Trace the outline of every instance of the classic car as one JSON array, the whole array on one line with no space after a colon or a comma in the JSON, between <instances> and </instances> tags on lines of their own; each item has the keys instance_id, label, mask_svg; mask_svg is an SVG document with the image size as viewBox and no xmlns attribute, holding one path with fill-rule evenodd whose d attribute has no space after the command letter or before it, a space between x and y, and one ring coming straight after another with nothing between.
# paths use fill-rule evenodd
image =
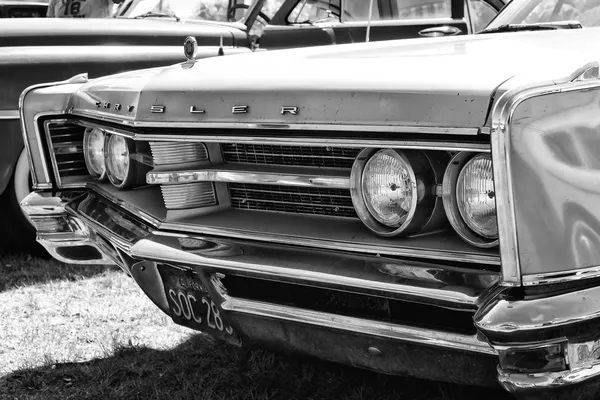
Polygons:
<instances>
[{"instance_id":1,"label":"classic car","mask_svg":"<svg viewBox=\"0 0 600 400\"><path fill-rule=\"evenodd\" d=\"M0 18L34 18L45 17L46 15L48 4L48 0L0 0Z\"/></svg>"},{"instance_id":2,"label":"classic car","mask_svg":"<svg viewBox=\"0 0 600 400\"><path fill-rule=\"evenodd\" d=\"M114 263L131 276L155 305L177 323L207 333L235 345L255 345L295 352L390 374L497 387L520 396L598 399L600 379L600 134L600 3L553 0L513 0L481 34L286 50L198 60L186 49L188 59L178 64L92 79L81 74L63 82L35 85L21 93L21 121L35 189L20 205L36 228L38 241L58 260L82 264Z\"/></svg>"},{"instance_id":3,"label":"classic car","mask_svg":"<svg viewBox=\"0 0 600 400\"><path fill-rule=\"evenodd\" d=\"M0 225L3 246L28 251L35 242L35 232L20 209L19 203L30 191L29 168L20 133L17 108L19 94L27 87L38 82L61 81L82 72L94 77L135 69L172 64L181 60L181 45L187 36L193 36L200 45L196 58L249 52L258 46L257 41L262 31L261 50L365 41L367 23L362 0L320 2L301 0L257 0L249 4L234 0L162 0L130 0L122 3L115 18L95 20L63 19L39 19L26 22L18 19L4 21L0 27L0 44L8 50L3 53L0 79L2 90L0 98L0 125L4 136L0 152L0 207L6 211ZM383 2L375 2L370 41L409 37L449 35L474 32L489 22L503 4L502 0L413 0L402 8L382 6ZM240 66L239 74L244 74L244 67ZM63 168L70 168L67 161ZM340 6L344 10L340 18Z\"/></svg>"},{"instance_id":4,"label":"classic car","mask_svg":"<svg viewBox=\"0 0 600 400\"><path fill-rule=\"evenodd\" d=\"M329 1L281 0L257 0L249 4L236 0L173 0L167 1L147 0L130 0L122 3L115 18L98 20L42 19L25 24L18 20L4 22L0 28L0 42L10 50L3 55L1 71L0 123L5 136L0 154L0 207L7 211L0 225L4 247L29 250L35 241L35 232L17 204L30 192L29 166L20 133L17 108L18 96L27 87L38 82L61 81L81 72L87 72L90 78L135 69L172 64L180 59L181 45L187 36L193 36L200 45L197 58L248 52L257 48L260 40L260 49L274 49L366 41L367 19L362 0ZM400 7L393 2L374 2L369 33L370 41L423 36L439 36L471 33L484 27L496 14L503 5L503 0L414 0ZM245 74L241 65L238 74Z\"/></svg>"},{"instance_id":5,"label":"classic car","mask_svg":"<svg viewBox=\"0 0 600 400\"><path fill-rule=\"evenodd\" d=\"M594 5L558 0L513 0L487 29L476 35L309 48L197 60L188 52L188 60L178 64L89 80L84 74L62 82L29 87L21 96L21 122L32 165L35 191L22 200L21 208L36 227L38 240L57 260L82 264L114 263L130 275L155 305L177 323L210 334L232 344L266 346L391 374L503 388L519 396L542 395L546 398L598 398L600 378L600 190L600 134L600 28Z\"/></svg>"}]
</instances>

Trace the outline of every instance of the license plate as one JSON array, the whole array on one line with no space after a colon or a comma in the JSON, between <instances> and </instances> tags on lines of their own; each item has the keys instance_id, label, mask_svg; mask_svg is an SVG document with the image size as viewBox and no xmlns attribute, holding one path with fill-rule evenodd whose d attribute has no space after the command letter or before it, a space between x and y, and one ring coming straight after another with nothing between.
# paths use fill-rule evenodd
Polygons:
<instances>
[{"instance_id":1,"label":"license plate","mask_svg":"<svg viewBox=\"0 0 600 400\"><path fill-rule=\"evenodd\" d=\"M167 266L160 266L159 268L169 305L171 317L175 323L194 329L199 330L238 346L242 345L241 340L228 322L221 307L213 301L205 285L196 272L186 271Z\"/></svg>"}]
</instances>

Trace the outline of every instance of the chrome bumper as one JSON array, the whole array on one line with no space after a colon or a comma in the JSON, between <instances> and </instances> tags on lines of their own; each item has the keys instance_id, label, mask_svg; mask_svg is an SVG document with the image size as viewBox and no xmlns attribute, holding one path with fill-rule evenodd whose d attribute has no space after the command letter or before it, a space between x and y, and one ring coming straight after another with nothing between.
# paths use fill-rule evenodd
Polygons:
<instances>
[{"instance_id":1,"label":"chrome bumper","mask_svg":"<svg viewBox=\"0 0 600 400\"><path fill-rule=\"evenodd\" d=\"M600 362L595 355L600 350L600 337L559 336L541 340L535 336L546 332L575 324L581 327L599 321L593 307L579 308L571 321L557 320L546 321L544 311L536 318L538 307L551 307L553 299L511 300L506 288L497 287L498 274L407 260L390 259L374 256L213 237L200 237L165 231L150 226L98 194L87 192L79 196L47 197L32 192L22 203L22 208L38 229L38 241L56 258L64 262L92 264L115 263L132 276L150 299L165 313L170 313L157 265L166 264L190 269L210 277L212 295L218 300L245 341L265 346L291 350L325 359L388 373L477 385L501 385L510 392L523 393L591 381L600 375ZM221 282L220 278L227 275L384 298L421 305L474 316L473 333L468 333L338 314L235 296ZM566 369L560 371L527 373L506 367L506 354L516 351L526 355L549 344L563 345ZM596 287L562 294L555 301L576 301L598 293Z\"/></svg>"}]
</instances>

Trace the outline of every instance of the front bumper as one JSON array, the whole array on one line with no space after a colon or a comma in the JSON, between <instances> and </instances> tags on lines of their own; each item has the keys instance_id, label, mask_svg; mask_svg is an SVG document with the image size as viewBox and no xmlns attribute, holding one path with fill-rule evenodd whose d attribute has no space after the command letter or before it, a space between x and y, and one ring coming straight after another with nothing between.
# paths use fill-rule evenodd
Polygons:
<instances>
[{"instance_id":1,"label":"front bumper","mask_svg":"<svg viewBox=\"0 0 600 400\"><path fill-rule=\"evenodd\" d=\"M566 301L570 303L593 296L600 298L600 290L593 287L546 297L514 299L505 288L497 286L498 273L454 268L410 260L389 259L375 256L207 236L201 237L159 230L125 211L119 204L91 191L67 193L54 197L33 193L22 202L22 208L38 228L38 240L55 258L68 263L99 264L116 264L133 277L145 293L162 311L169 314L169 307L158 268L162 264L193 270L209 278L211 296L220 304L244 342L308 355L391 374L403 374L421 378L487 386L500 385L511 392L523 393L594 382L600 374L600 336L590 330L599 320L593 304L574 310L574 315L548 312L548 308ZM394 320L347 313L338 313L301 303L278 302L271 296L248 296L249 291L236 292L221 281L229 275L248 283L265 282L276 290L294 287L348 294L357 298L385 299L403 308L402 316ZM505 355L517 351L525 357L548 344L560 343L565 368L546 372L527 372L507 364ZM455 321L471 321L457 328L443 324L432 326L429 320L409 317L413 308L422 313L442 312Z\"/></svg>"}]
</instances>

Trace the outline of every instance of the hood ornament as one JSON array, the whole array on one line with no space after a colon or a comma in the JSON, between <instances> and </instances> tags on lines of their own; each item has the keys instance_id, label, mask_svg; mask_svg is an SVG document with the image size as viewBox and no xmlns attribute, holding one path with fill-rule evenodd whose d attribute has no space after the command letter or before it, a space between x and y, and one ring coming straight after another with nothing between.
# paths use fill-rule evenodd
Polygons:
<instances>
[{"instance_id":1,"label":"hood ornament","mask_svg":"<svg viewBox=\"0 0 600 400\"><path fill-rule=\"evenodd\" d=\"M185 39L184 44L184 54L186 58L189 62L193 62L195 61L198 50L198 44L196 38L191 36L189 36Z\"/></svg>"}]
</instances>

